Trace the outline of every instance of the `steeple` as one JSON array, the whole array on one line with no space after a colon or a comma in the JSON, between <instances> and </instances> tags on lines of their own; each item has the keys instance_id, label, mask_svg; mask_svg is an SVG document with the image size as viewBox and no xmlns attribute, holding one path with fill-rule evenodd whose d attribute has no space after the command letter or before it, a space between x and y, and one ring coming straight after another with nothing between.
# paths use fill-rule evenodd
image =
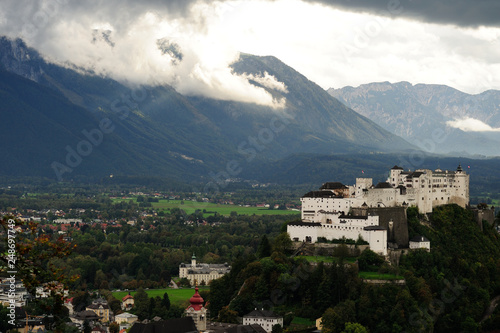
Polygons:
<instances>
[{"instance_id":1,"label":"steeple","mask_svg":"<svg viewBox=\"0 0 500 333\"><path fill-rule=\"evenodd\" d=\"M197 311L201 310L203 307L204 300L199 293L199 290L197 286L195 289L195 293L190 299L190 307Z\"/></svg>"},{"instance_id":2,"label":"steeple","mask_svg":"<svg viewBox=\"0 0 500 333\"><path fill-rule=\"evenodd\" d=\"M196 257L194 253L193 253L191 261L191 265L192 267L196 267Z\"/></svg>"},{"instance_id":3,"label":"steeple","mask_svg":"<svg viewBox=\"0 0 500 333\"><path fill-rule=\"evenodd\" d=\"M207 309L203 305L204 301L199 292L198 286L195 289L195 293L189 300L190 304L185 311L185 315L193 318L194 323L199 331L203 331L206 330L206 325Z\"/></svg>"}]
</instances>

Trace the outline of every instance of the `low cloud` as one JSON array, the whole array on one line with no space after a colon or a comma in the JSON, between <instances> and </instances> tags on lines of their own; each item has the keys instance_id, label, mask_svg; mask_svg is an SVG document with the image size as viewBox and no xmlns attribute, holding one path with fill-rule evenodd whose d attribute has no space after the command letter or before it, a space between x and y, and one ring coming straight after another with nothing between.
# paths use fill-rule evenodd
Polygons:
<instances>
[{"instance_id":1,"label":"low cloud","mask_svg":"<svg viewBox=\"0 0 500 333\"><path fill-rule=\"evenodd\" d=\"M244 77L249 80L253 81L269 89L275 90L284 93L288 93L288 90L285 84L279 81L273 76L268 73L269 72L264 72L264 74L262 75L247 74L247 73L242 74L242 77Z\"/></svg>"},{"instance_id":2,"label":"low cloud","mask_svg":"<svg viewBox=\"0 0 500 333\"><path fill-rule=\"evenodd\" d=\"M447 121L446 124L448 126L459 129L466 132L500 132L500 128L494 128L478 119L468 117L466 118L453 120L451 121Z\"/></svg>"},{"instance_id":3,"label":"low cloud","mask_svg":"<svg viewBox=\"0 0 500 333\"><path fill-rule=\"evenodd\" d=\"M251 103L278 108L283 107L283 101L277 101L264 89L251 84L248 79L231 72L230 65L239 58L239 50L221 37L224 33L219 24L221 12L220 5L199 1L162 1L149 0L144 3L112 0L108 2L93 1L79 2L72 0L44 0L35 2L21 1L6 1L2 9L6 14L0 16L0 31L11 38L22 37L30 47L36 48L47 61L60 65L81 68L102 76L112 78L130 86L145 84L167 84L173 86L180 94L201 96L217 99ZM264 77L263 82L274 83L270 77Z\"/></svg>"}]
</instances>

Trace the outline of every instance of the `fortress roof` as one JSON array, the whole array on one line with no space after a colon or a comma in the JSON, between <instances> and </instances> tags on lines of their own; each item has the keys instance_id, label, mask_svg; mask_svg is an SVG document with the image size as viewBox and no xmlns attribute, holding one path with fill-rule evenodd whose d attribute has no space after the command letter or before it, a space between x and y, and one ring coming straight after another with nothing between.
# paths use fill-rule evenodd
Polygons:
<instances>
[{"instance_id":1,"label":"fortress roof","mask_svg":"<svg viewBox=\"0 0 500 333\"><path fill-rule=\"evenodd\" d=\"M339 182L327 182L322 185L320 189L322 190L329 189L331 190L336 189L344 189L348 188L347 186Z\"/></svg>"},{"instance_id":2,"label":"fortress roof","mask_svg":"<svg viewBox=\"0 0 500 333\"><path fill-rule=\"evenodd\" d=\"M374 187L377 188L393 188L391 184L387 182L380 182Z\"/></svg>"},{"instance_id":3,"label":"fortress roof","mask_svg":"<svg viewBox=\"0 0 500 333\"><path fill-rule=\"evenodd\" d=\"M414 178L418 178L425 173L420 171L416 171L411 173L405 178L409 179Z\"/></svg>"},{"instance_id":4,"label":"fortress roof","mask_svg":"<svg viewBox=\"0 0 500 333\"><path fill-rule=\"evenodd\" d=\"M368 219L368 216L352 216L343 214L339 216L339 220L340 218L345 219L364 219L364 220Z\"/></svg>"},{"instance_id":5,"label":"fortress roof","mask_svg":"<svg viewBox=\"0 0 500 333\"><path fill-rule=\"evenodd\" d=\"M319 198L333 198L338 197L331 191L311 191L307 193L302 197Z\"/></svg>"},{"instance_id":6,"label":"fortress roof","mask_svg":"<svg viewBox=\"0 0 500 333\"><path fill-rule=\"evenodd\" d=\"M259 318L280 318L282 317L275 314L271 311L265 310L260 310L256 309L244 316L244 318L250 318L248 317Z\"/></svg>"},{"instance_id":7,"label":"fortress roof","mask_svg":"<svg viewBox=\"0 0 500 333\"><path fill-rule=\"evenodd\" d=\"M390 169L392 170L405 170L403 168L396 165L393 165L395 166Z\"/></svg>"},{"instance_id":8,"label":"fortress roof","mask_svg":"<svg viewBox=\"0 0 500 333\"><path fill-rule=\"evenodd\" d=\"M388 230L385 227L381 226L366 226L368 227L364 227L363 229L368 231L371 230Z\"/></svg>"},{"instance_id":9,"label":"fortress roof","mask_svg":"<svg viewBox=\"0 0 500 333\"><path fill-rule=\"evenodd\" d=\"M321 223L314 222L310 222L294 221L296 222L292 222L288 223L288 225L293 226L310 226L314 227L317 226L321 226Z\"/></svg>"}]
</instances>

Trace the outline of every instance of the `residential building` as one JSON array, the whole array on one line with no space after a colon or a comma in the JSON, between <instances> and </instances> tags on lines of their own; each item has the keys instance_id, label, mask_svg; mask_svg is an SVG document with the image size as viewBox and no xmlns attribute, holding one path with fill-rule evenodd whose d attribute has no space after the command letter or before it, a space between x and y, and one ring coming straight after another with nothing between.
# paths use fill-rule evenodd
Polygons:
<instances>
[{"instance_id":1,"label":"residential building","mask_svg":"<svg viewBox=\"0 0 500 333\"><path fill-rule=\"evenodd\" d=\"M125 311L131 310L134 306L134 300L133 296L129 294L125 296L122 298L121 309Z\"/></svg>"},{"instance_id":2,"label":"residential building","mask_svg":"<svg viewBox=\"0 0 500 333\"><path fill-rule=\"evenodd\" d=\"M271 311L261 309L261 310L256 309L243 317L243 325L251 325L258 324L268 333L272 331L272 327L277 324L283 327L283 316L276 315Z\"/></svg>"},{"instance_id":3,"label":"residential building","mask_svg":"<svg viewBox=\"0 0 500 333\"><path fill-rule=\"evenodd\" d=\"M430 251L430 240L423 236L418 235L411 239L409 243L409 248L412 249L425 249L428 251Z\"/></svg>"}]
</instances>

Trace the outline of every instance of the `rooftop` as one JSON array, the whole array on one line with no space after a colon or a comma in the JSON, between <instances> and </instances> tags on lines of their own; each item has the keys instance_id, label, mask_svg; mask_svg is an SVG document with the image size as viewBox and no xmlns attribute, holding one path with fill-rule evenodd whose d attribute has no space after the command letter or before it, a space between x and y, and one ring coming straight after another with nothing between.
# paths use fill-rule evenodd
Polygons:
<instances>
[{"instance_id":1,"label":"rooftop","mask_svg":"<svg viewBox=\"0 0 500 333\"><path fill-rule=\"evenodd\" d=\"M260 310L256 309L246 315L242 316L245 318L281 318L282 316L277 315L272 312L273 311L263 310L264 309Z\"/></svg>"},{"instance_id":2,"label":"rooftop","mask_svg":"<svg viewBox=\"0 0 500 333\"><path fill-rule=\"evenodd\" d=\"M429 242L429 238L428 240L425 236L418 235L414 237L409 241L414 242Z\"/></svg>"}]
</instances>

